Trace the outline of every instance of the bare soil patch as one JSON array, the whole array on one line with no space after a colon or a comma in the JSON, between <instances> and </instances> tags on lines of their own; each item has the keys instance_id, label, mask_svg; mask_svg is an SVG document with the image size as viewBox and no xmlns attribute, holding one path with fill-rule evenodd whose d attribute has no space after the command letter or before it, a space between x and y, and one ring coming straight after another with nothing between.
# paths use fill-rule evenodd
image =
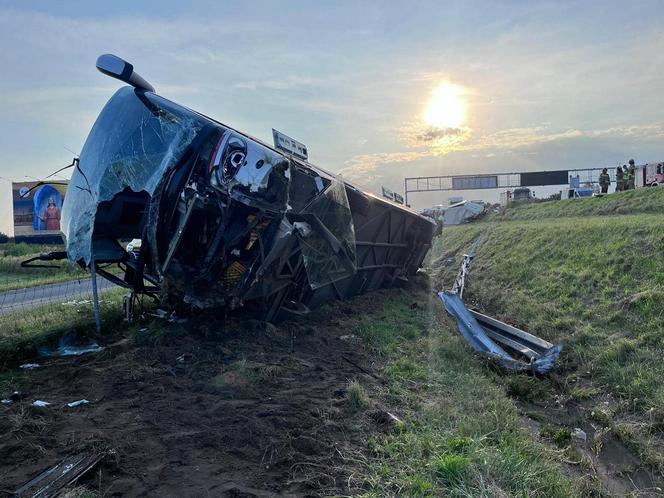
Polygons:
<instances>
[{"instance_id":1,"label":"bare soil patch","mask_svg":"<svg viewBox=\"0 0 664 498\"><path fill-rule=\"evenodd\" d=\"M107 342L104 352L73 358L41 360L42 368L28 372L18 371L8 387L26 392L26 399L0 408L0 478L2 491L10 492L68 455L92 449L109 451L109 455L82 482L105 496L213 496L246 497L352 494L362 487L362 480L356 477L369 434L381 430L381 420L368 414L380 407L373 405L360 410L350 406L345 392L350 380L357 380L368 395L379 391L381 382L372 354L350 336L355 317L380 312L387 290L323 309L306 321L275 326L254 321L219 322L201 318L174 325L159 322L131 337L117 337ZM65 403L85 398L91 403L70 409ZM52 404L40 409L29 405L38 398Z\"/></svg>"}]
</instances>

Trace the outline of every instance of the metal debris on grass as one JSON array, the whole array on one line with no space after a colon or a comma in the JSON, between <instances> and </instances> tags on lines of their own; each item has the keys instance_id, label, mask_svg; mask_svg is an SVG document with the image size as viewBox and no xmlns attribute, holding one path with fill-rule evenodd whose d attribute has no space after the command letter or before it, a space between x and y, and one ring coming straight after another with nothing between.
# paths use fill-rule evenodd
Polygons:
<instances>
[{"instance_id":1,"label":"metal debris on grass","mask_svg":"<svg viewBox=\"0 0 664 498\"><path fill-rule=\"evenodd\" d=\"M448 313L456 319L461 334L475 350L491 358L495 359L506 369L512 371L529 371L539 374L545 374L552 369L562 350L562 344L555 345L529 333L488 316L468 309L462 301L463 293L474 256L482 238L481 234L473 243L468 253L464 255L464 259L451 291L437 293Z\"/></svg>"},{"instance_id":2,"label":"metal debris on grass","mask_svg":"<svg viewBox=\"0 0 664 498\"><path fill-rule=\"evenodd\" d=\"M19 368L26 370L30 370L35 369L40 367L40 365L36 363L27 363L26 364L22 364Z\"/></svg>"},{"instance_id":3,"label":"metal debris on grass","mask_svg":"<svg viewBox=\"0 0 664 498\"><path fill-rule=\"evenodd\" d=\"M460 332L469 344L477 351L497 360L505 369L513 371L531 371L538 374L544 374L550 371L553 367L562 350L562 344L554 345L526 332L489 317L468 310L458 295L452 292L440 292L438 295L450 315L456 318ZM511 355L504 348L513 351L523 359Z\"/></svg>"},{"instance_id":4,"label":"metal debris on grass","mask_svg":"<svg viewBox=\"0 0 664 498\"><path fill-rule=\"evenodd\" d=\"M71 484L73 484L100 462L105 455L104 453L81 453L66 458L59 463L49 468L15 491L14 498L47 498L57 496L62 489Z\"/></svg>"},{"instance_id":5,"label":"metal debris on grass","mask_svg":"<svg viewBox=\"0 0 664 498\"><path fill-rule=\"evenodd\" d=\"M89 402L89 401L85 399L81 399L81 400L71 402L66 404L67 407L75 407L90 403Z\"/></svg>"}]
</instances>

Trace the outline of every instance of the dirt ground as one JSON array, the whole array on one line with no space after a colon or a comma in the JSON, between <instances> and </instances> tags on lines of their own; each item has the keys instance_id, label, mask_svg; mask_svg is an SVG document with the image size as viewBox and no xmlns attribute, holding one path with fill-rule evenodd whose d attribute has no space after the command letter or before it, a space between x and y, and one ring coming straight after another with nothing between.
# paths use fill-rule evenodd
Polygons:
<instances>
[{"instance_id":1,"label":"dirt ground","mask_svg":"<svg viewBox=\"0 0 664 498\"><path fill-rule=\"evenodd\" d=\"M107 456L82 482L102 496L217 496L240 497L345 495L355 493L361 485L358 474L369 434L382 430L379 406L353 412L344 393L349 381L356 378L369 395L382 388L372 354L350 335L357 317L380 312L387 290L321 310L305 322L274 325L251 321L218 322L194 318L174 325L159 320L128 337L110 337L103 352L78 357L38 360L43 367L29 372L17 371L11 387L26 392L25 400L0 409L0 479L2 492L10 492L67 456L84 451L107 451ZM91 403L71 409L64 404L84 398ZM42 409L29 406L36 398L53 404Z\"/></svg>"}]
</instances>

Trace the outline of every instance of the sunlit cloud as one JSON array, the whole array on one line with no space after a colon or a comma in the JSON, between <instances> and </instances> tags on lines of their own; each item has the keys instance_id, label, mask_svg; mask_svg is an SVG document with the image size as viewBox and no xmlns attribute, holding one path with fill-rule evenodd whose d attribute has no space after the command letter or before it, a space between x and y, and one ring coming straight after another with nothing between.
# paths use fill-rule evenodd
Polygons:
<instances>
[{"instance_id":1,"label":"sunlit cloud","mask_svg":"<svg viewBox=\"0 0 664 498\"><path fill-rule=\"evenodd\" d=\"M432 89L428 100L421 114L414 120L402 126L399 132L401 141L410 148L426 148L430 155L443 155L459 149L461 145L471 137L472 133L470 128L466 126L467 114L466 90L460 86L444 80Z\"/></svg>"},{"instance_id":2,"label":"sunlit cloud","mask_svg":"<svg viewBox=\"0 0 664 498\"><path fill-rule=\"evenodd\" d=\"M364 154L353 157L344 163L344 167L339 171L344 177L352 181L357 181L364 185L367 185L381 178L381 176L378 172L378 167L385 164L413 162L431 155L430 151L410 151L408 152L392 152L382 153Z\"/></svg>"},{"instance_id":3,"label":"sunlit cloud","mask_svg":"<svg viewBox=\"0 0 664 498\"><path fill-rule=\"evenodd\" d=\"M496 158L500 152L504 154L518 151L522 154L537 154L528 148L543 144L583 138L595 138L606 137L627 138L635 140L658 140L664 138L664 122L645 125L620 127L592 130L569 129L562 131L554 131L545 126L516 128L483 135L464 141L470 134L470 130L454 129L431 129L423 128L419 131L405 127L402 131L402 139L413 147L429 145L431 147L403 152L390 152L358 155L347 161L341 171L348 179L370 183L380 180L385 173L381 167L386 165L402 167L408 163L453 152L473 151L473 158ZM446 148L436 147L435 143L448 143Z\"/></svg>"},{"instance_id":4,"label":"sunlit cloud","mask_svg":"<svg viewBox=\"0 0 664 498\"><path fill-rule=\"evenodd\" d=\"M459 149L463 143L471 137L471 129L466 127L453 128L447 127L441 128L432 126L419 122L415 122L403 126L400 130L400 138L403 143L411 148L422 148L426 147L432 155L442 155Z\"/></svg>"}]
</instances>

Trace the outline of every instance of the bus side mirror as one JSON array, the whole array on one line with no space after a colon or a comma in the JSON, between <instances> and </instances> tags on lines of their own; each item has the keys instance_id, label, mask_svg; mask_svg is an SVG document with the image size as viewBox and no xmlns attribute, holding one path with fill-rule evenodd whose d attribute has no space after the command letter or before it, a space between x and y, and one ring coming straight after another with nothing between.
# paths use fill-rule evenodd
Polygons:
<instances>
[{"instance_id":1,"label":"bus side mirror","mask_svg":"<svg viewBox=\"0 0 664 498\"><path fill-rule=\"evenodd\" d=\"M104 54L98 57L96 64L97 69L102 73L124 82L140 90L154 92L155 88L134 71L133 65L119 57L112 54Z\"/></svg>"}]
</instances>

